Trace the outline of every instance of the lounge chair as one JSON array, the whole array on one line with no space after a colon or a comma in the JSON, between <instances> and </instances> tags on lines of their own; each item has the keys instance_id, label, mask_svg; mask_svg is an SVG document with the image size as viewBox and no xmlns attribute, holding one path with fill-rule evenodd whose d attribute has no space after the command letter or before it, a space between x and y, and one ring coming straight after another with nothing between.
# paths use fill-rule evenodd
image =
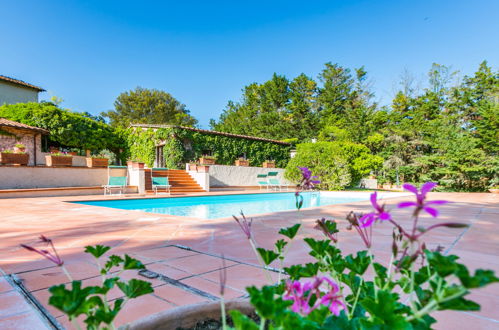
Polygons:
<instances>
[{"instance_id":1,"label":"lounge chair","mask_svg":"<svg viewBox=\"0 0 499 330\"><path fill-rule=\"evenodd\" d=\"M282 184L279 179L275 178L269 178L268 181L269 187L276 190L282 191L283 186L284 187L288 190L288 185L286 184Z\"/></svg>"},{"instance_id":2,"label":"lounge chair","mask_svg":"<svg viewBox=\"0 0 499 330\"><path fill-rule=\"evenodd\" d=\"M267 180L267 175L265 174L258 174L257 177L257 182L260 188L260 190L264 187L266 187L267 191L269 188L269 184Z\"/></svg>"},{"instance_id":3,"label":"lounge chair","mask_svg":"<svg viewBox=\"0 0 499 330\"><path fill-rule=\"evenodd\" d=\"M155 177L154 175L154 171L162 170L164 171L169 170L166 168L152 168L151 171L151 178L152 188L156 195L158 194L158 189L164 188L165 189L165 193L171 194L170 192L171 184L170 186L168 177Z\"/></svg>"},{"instance_id":4,"label":"lounge chair","mask_svg":"<svg viewBox=\"0 0 499 330\"><path fill-rule=\"evenodd\" d=\"M112 195L112 189L119 189L120 191L119 195L122 195L126 188L127 184L127 175L125 176L111 176L110 173L110 169L127 169L127 167L125 166L108 166L108 183L105 185L103 185L104 191L104 195Z\"/></svg>"}]
</instances>

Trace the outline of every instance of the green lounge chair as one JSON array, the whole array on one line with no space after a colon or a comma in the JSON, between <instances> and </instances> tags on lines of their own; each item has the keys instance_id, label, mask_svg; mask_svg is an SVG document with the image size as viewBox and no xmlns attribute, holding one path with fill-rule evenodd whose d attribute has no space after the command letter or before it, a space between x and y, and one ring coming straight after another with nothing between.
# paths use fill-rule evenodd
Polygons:
<instances>
[{"instance_id":1,"label":"green lounge chair","mask_svg":"<svg viewBox=\"0 0 499 330\"><path fill-rule=\"evenodd\" d=\"M164 171L169 169L165 168L152 168L151 171L151 178L152 188L156 195L158 194L158 189L164 188L165 189L165 193L171 194L170 192L171 184L170 186L168 177L155 177L153 172L155 171L162 170Z\"/></svg>"},{"instance_id":2,"label":"green lounge chair","mask_svg":"<svg viewBox=\"0 0 499 330\"><path fill-rule=\"evenodd\" d=\"M288 185L286 184L282 184L279 179L275 178L270 178L268 179L269 187L274 189L277 190L282 191L282 188L285 187L287 191L288 189Z\"/></svg>"},{"instance_id":3,"label":"green lounge chair","mask_svg":"<svg viewBox=\"0 0 499 330\"><path fill-rule=\"evenodd\" d=\"M260 188L260 190L264 187L266 187L267 191L269 188L269 184L267 180L267 175L265 174L258 174L257 177L257 182Z\"/></svg>"},{"instance_id":4,"label":"green lounge chair","mask_svg":"<svg viewBox=\"0 0 499 330\"><path fill-rule=\"evenodd\" d=\"M127 167L125 166L108 166L108 183L105 185L103 185L104 191L104 195L112 195L112 189L119 189L120 192L119 195L122 195L126 188L127 184L127 176L111 176L110 173L110 169L127 169Z\"/></svg>"}]
</instances>

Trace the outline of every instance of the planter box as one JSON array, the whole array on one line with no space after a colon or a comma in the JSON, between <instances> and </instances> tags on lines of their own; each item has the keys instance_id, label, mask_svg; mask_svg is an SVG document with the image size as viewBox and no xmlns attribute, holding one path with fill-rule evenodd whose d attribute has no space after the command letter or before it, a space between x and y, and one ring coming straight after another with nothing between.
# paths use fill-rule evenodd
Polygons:
<instances>
[{"instance_id":1,"label":"planter box","mask_svg":"<svg viewBox=\"0 0 499 330\"><path fill-rule=\"evenodd\" d=\"M201 157L199 160L200 164L203 165L215 165L216 161L216 159L206 158Z\"/></svg>"},{"instance_id":2,"label":"planter box","mask_svg":"<svg viewBox=\"0 0 499 330\"><path fill-rule=\"evenodd\" d=\"M72 166L72 156L60 156L46 155L45 157L47 166Z\"/></svg>"},{"instance_id":3,"label":"planter box","mask_svg":"<svg viewBox=\"0 0 499 330\"><path fill-rule=\"evenodd\" d=\"M142 318L120 328L120 330L150 330L154 329L159 330L173 330L181 328L185 329L194 328L199 323L209 320L220 320L221 316L220 302L210 302L208 303L202 303L184 306L168 310ZM227 316L230 310L238 310L246 315L254 315L254 309L248 301L244 300L228 300L225 305Z\"/></svg>"},{"instance_id":4,"label":"planter box","mask_svg":"<svg viewBox=\"0 0 499 330\"><path fill-rule=\"evenodd\" d=\"M499 194L499 189L489 189L489 191L490 193Z\"/></svg>"},{"instance_id":5,"label":"planter box","mask_svg":"<svg viewBox=\"0 0 499 330\"><path fill-rule=\"evenodd\" d=\"M127 161L127 165L128 167L132 167L134 169L144 169L145 163L141 162L131 161ZM107 164L106 165L107 167Z\"/></svg>"},{"instance_id":6,"label":"planter box","mask_svg":"<svg viewBox=\"0 0 499 330\"><path fill-rule=\"evenodd\" d=\"M188 164L188 170L191 171L197 171L197 164Z\"/></svg>"},{"instance_id":7,"label":"planter box","mask_svg":"<svg viewBox=\"0 0 499 330\"><path fill-rule=\"evenodd\" d=\"M107 158L97 158L87 157L86 160L87 167L107 167L109 163Z\"/></svg>"},{"instance_id":8,"label":"planter box","mask_svg":"<svg viewBox=\"0 0 499 330\"><path fill-rule=\"evenodd\" d=\"M208 173L209 171L209 166L203 165L197 165L197 172L202 173Z\"/></svg>"},{"instance_id":9,"label":"planter box","mask_svg":"<svg viewBox=\"0 0 499 330\"><path fill-rule=\"evenodd\" d=\"M262 167L265 168L274 168L276 167L275 162L263 162Z\"/></svg>"},{"instance_id":10,"label":"planter box","mask_svg":"<svg viewBox=\"0 0 499 330\"><path fill-rule=\"evenodd\" d=\"M247 160L239 160L239 159L235 161L235 166L249 166L249 161Z\"/></svg>"},{"instance_id":11,"label":"planter box","mask_svg":"<svg viewBox=\"0 0 499 330\"><path fill-rule=\"evenodd\" d=\"M27 165L29 160L29 154L15 153L0 153L0 164L12 164L23 165Z\"/></svg>"}]
</instances>

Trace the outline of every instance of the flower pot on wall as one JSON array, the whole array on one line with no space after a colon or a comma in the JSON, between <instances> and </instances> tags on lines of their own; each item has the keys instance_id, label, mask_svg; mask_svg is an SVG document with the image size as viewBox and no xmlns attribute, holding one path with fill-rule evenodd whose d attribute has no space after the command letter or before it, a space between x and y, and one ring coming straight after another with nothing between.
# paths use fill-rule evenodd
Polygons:
<instances>
[{"instance_id":1,"label":"flower pot on wall","mask_svg":"<svg viewBox=\"0 0 499 330\"><path fill-rule=\"evenodd\" d=\"M215 165L216 161L216 159L212 158L201 157L199 160L199 163L202 165Z\"/></svg>"},{"instance_id":2,"label":"flower pot on wall","mask_svg":"<svg viewBox=\"0 0 499 330\"><path fill-rule=\"evenodd\" d=\"M499 194L499 188L491 188L493 189L489 189L489 192L496 194Z\"/></svg>"},{"instance_id":3,"label":"flower pot on wall","mask_svg":"<svg viewBox=\"0 0 499 330\"><path fill-rule=\"evenodd\" d=\"M275 162L271 162L265 161L264 163L263 161L262 167L265 168L274 168L276 167Z\"/></svg>"},{"instance_id":4,"label":"flower pot on wall","mask_svg":"<svg viewBox=\"0 0 499 330\"><path fill-rule=\"evenodd\" d=\"M4 152L0 153L0 164L24 165L28 165L29 159L29 154L23 153L2 153Z\"/></svg>"},{"instance_id":5,"label":"flower pot on wall","mask_svg":"<svg viewBox=\"0 0 499 330\"><path fill-rule=\"evenodd\" d=\"M235 166L249 166L249 160L245 160L239 159L235 161Z\"/></svg>"},{"instance_id":6,"label":"flower pot on wall","mask_svg":"<svg viewBox=\"0 0 499 330\"><path fill-rule=\"evenodd\" d=\"M48 155L45 156L47 166L72 166L72 156L49 155Z\"/></svg>"},{"instance_id":7,"label":"flower pot on wall","mask_svg":"<svg viewBox=\"0 0 499 330\"><path fill-rule=\"evenodd\" d=\"M188 167L189 171L197 171L197 166L199 165L195 164L188 164Z\"/></svg>"},{"instance_id":8,"label":"flower pot on wall","mask_svg":"<svg viewBox=\"0 0 499 330\"><path fill-rule=\"evenodd\" d=\"M202 173L208 173L209 171L209 166L203 165L197 165L197 172Z\"/></svg>"},{"instance_id":9,"label":"flower pot on wall","mask_svg":"<svg viewBox=\"0 0 499 330\"><path fill-rule=\"evenodd\" d=\"M87 157L86 159L87 167L107 167L109 163L108 159L106 158L99 158Z\"/></svg>"}]
</instances>

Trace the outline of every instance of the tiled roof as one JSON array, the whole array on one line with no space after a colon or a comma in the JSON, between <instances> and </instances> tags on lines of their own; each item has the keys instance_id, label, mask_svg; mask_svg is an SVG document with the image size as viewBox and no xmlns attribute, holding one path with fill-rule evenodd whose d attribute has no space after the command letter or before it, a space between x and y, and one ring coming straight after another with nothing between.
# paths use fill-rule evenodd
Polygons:
<instances>
[{"instance_id":1,"label":"tiled roof","mask_svg":"<svg viewBox=\"0 0 499 330\"><path fill-rule=\"evenodd\" d=\"M31 126L17 122L9 120L4 118L0 118L0 127L8 127L20 129L36 131L43 134L49 134L49 131L46 130L41 128Z\"/></svg>"},{"instance_id":2,"label":"tiled roof","mask_svg":"<svg viewBox=\"0 0 499 330\"><path fill-rule=\"evenodd\" d=\"M228 137L233 137L246 139L253 140L268 142L284 145L292 145L289 143L277 140L251 136L242 135L230 133L207 130L181 126L171 125L147 124L130 124L131 127L154 128L176 128L193 131L207 134L227 136Z\"/></svg>"},{"instance_id":3,"label":"tiled roof","mask_svg":"<svg viewBox=\"0 0 499 330\"><path fill-rule=\"evenodd\" d=\"M16 79L1 75L0 76L0 81L5 81L14 84L29 88L36 90L39 92L41 92L45 91L43 88L27 83L21 80Z\"/></svg>"}]
</instances>

